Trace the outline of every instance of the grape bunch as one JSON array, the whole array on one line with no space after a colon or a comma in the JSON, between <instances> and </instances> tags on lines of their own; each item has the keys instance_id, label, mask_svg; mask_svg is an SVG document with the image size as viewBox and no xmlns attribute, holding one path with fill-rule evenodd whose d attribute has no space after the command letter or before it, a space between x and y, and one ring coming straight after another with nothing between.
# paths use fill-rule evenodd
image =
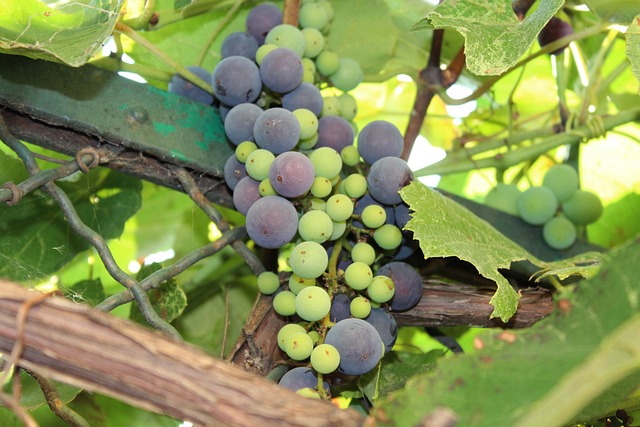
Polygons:
<instances>
[{"instance_id":1,"label":"grape bunch","mask_svg":"<svg viewBox=\"0 0 640 427\"><path fill-rule=\"evenodd\" d=\"M282 23L282 13L275 5L268 3L257 5L247 14L245 31L230 34L222 43L220 60L209 77L220 110L226 137L235 150L224 166L224 179L232 191L234 208L246 216L246 233L257 246L278 251L285 262L279 271L266 271L257 277L258 290L266 295L273 295L273 310L289 322L277 333L278 346L295 367L282 376L280 384L306 396L328 398L332 385L371 371L394 345L399 330L391 312L408 310L417 304L422 294L422 281L419 274L406 260L416 249L413 238L402 229L411 216L398 191L412 181L413 175L406 162L400 158L404 140L398 128L387 121L373 121L357 132L353 120L357 112L356 100L349 92L363 80L363 72L355 60L338 56L326 43L326 34L330 30L333 11L328 0L302 1L298 26ZM177 79L172 86L186 93L187 84Z\"/></svg>"},{"instance_id":2,"label":"grape bunch","mask_svg":"<svg viewBox=\"0 0 640 427\"><path fill-rule=\"evenodd\" d=\"M595 222L601 215L603 211L603 206L601 200L595 193L585 190L579 189L579 179L577 171L572 167L566 164L556 164L545 173L541 186L533 186L522 192L513 184L500 183L489 191L485 198L485 204L519 217L529 224L542 226L542 235L545 242L554 249L563 250L572 246L578 236L578 228Z\"/></svg>"}]
</instances>

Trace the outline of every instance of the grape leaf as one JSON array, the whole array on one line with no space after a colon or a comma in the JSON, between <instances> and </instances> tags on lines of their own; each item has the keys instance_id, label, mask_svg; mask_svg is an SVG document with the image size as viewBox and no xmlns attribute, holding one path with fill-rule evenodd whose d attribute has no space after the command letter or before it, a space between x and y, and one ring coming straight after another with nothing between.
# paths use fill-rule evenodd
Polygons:
<instances>
[{"instance_id":1,"label":"grape leaf","mask_svg":"<svg viewBox=\"0 0 640 427\"><path fill-rule=\"evenodd\" d=\"M636 14L640 14L640 3L635 0L585 0L584 2L589 8L593 12L606 22L616 23L624 25L628 25Z\"/></svg>"},{"instance_id":2,"label":"grape leaf","mask_svg":"<svg viewBox=\"0 0 640 427\"><path fill-rule=\"evenodd\" d=\"M99 277L96 279L91 279L79 281L70 287L59 286L60 290L63 292L64 296L73 301L79 303L86 303L95 306L102 302L106 297L102 283Z\"/></svg>"},{"instance_id":3,"label":"grape leaf","mask_svg":"<svg viewBox=\"0 0 640 427\"><path fill-rule=\"evenodd\" d=\"M168 322L171 322L180 316L187 305L187 298L185 293L174 278L163 282L155 288L148 291L149 299L154 310L159 314L161 318ZM161 269L163 267L158 263L151 263L153 264L143 265L136 277L137 280L142 280L152 274ZM141 324L148 324L137 305L132 305L130 315L131 319Z\"/></svg>"},{"instance_id":4,"label":"grape leaf","mask_svg":"<svg viewBox=\"0 0 640 427\"><path fill-rule=\"evenodd\" d=\"M632 71L637 80L640 81L640 15L636 15L629 26L625 34L627 46L626 53L631 65Z\"/></svg>"},{"instance_id":5,"label":"grape leaf","mask_svg":"<svg viewBox=\"0 0 640 427\"><path fill-rule=\"evenodd\" d=\"M442 359L433 372L411 378L404 389L379 402L372 415L383 425L418 425L422 417L439 407L451 408L458 416L458 424L471 427L505 425L527 425L562 426L603 416L636 389L640 375L639 349L640 335L640 283L637 279L637 262L640 257L640 242L637 238L629 244L609 254L599 274L592 279L578 283L573 293L568 293L551 315L523 331L499 331L483 335L477 342L478 351L453 358Z\"/></svg>"},{"instance_id":6,"label":"grape leaf","mask_svg":"<svg viewBox=\"0 0 640 427\"><path fill-rule=\"evenodd\" d=\"M445 0L412 28L415 30L437 28L455 28L465 39L466 65L472 73L480 75L495 75L500 74L514 65L528 49L546 23L553 17L563 4L563 0L552 0L539 3L539 7L520 22L512 10L512 0L492 0L479 2L475 0Z\"/></svg>"},{"instance_id":7,"label":"grape leaf","mask_svg":"<svg viewBox=\"0 0 640 427\"><path fill-rule=\"evenodd\" d=\"M102 48L102 44L112 33L116 22L126 3L124 0L79 0L71 2L59 2L49 5L37 0L7 0L2 2L2 14L0 14L0 52L19 54L34 58L59 61L72 66L79 66L84 64Z\"/></svg>"}]
</instances>

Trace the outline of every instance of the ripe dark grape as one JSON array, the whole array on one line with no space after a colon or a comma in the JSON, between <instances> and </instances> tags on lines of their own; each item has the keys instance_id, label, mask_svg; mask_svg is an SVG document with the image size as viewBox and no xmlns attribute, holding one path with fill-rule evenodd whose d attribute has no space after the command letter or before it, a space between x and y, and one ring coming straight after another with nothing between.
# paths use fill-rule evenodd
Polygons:
<instances>
[{"instance_id":1,"label":"ripe dark grape","mask_svg":"<svg viewBox=\"0 0 640 427\"><path fill-rule=\"evenodd\" d=\"M382 339L376 329L369 323L361 319L349 318L338 322L328 331L325 339L325 343L332 345L337 349L340 355L340 364L339 371L348 375L361 375L370 371L377 365L383 354Z\"/></svg>"},{"instance_id":2,"label":"ripe dark grape","mask_svg":"<svg viewBox=\"0 0 640 427\"><path fill-rule=\"evenodd\" d=\"M382 203L390 205L394 205L403 202L398 192L412 181L413 175L409 167L405 161L397 157L385 157L376 161L371 167L367 180L371 196L376 200Z\"/></svg>"},{"instance_id":3,"label":"ripe dark grape","mask_svg":"<svg viewBox=\"0 0 640 427\"><path fill-rule=\"evenodd\" d=\"M323 98L318 88L314 85L303 81L299 86L283 96L282 101L282 107L290 111L294 111L301 108L307 109L314 113L316 116L320 116L323 106Z\"/></svg>"},{"instance_id":4,"label":"ripe dark grape","mask_svg":"<svg viewBox=\"0 0 640 427\"><path fill-rule=\"evenodd\" d=\"M231 56L220 61L215 68L212 75L212 85L215 96L223 103L231 107L243 103L255 101L260 94L262 86L259 69L255 63L249 59L241 56Z\"/></svg>"},{"instance_id":5,"label":"ripe dark grape","mask_svg":"<svg viewBox=\"0 0 640 427\"><path fill-rule=\"evenodd\" d=\"M404 228L407 223L411 218L411 213L409 207L406 203L401 203L396 205L394 209L395 221L396 225L400 228Z\"/></svg>"},{"instance_id":6,"label":"ripe dark grape","mask_svg":"<svg viewBox=\"0 0 640 427\"><path fill-rule=\"evenodd\" d=\"M168 90L169 92L184 96L206 105L211 105L213 101L213 96L207 92L185 79L179 74L174 74L168 85ZM185 67L198 77L206 82L211 81L211 74L206 70L200 67L194 66Z\"/></svg>"},{"instance_id":7,"label":"ripe dark grape","mask_svg":"<svg viewBox=\"0 0 640 427\"><path fill-rule=\"evenodd\" d=\"M320 118L318 129L318 142L315 148L328 147L332 148L338 152L341 152L343 148L352 145L354 140L354 132L352 127L344 118L337 116L325 116Z\"/></svg>"},{"instance_id":8,"label":"ripe dark grape","mask_svg":"<svg viewBox=\"0 0 640 427\"><path fill-rule=\"evenodd\" d=\"M227 160L225 164L223 172L225 181L231 190L234 190L238 182L243 178L247 176L246 168L244 164L238 161L235 155L231 155Z\"/></svg>"},{"instance_id":9,"label":"ripe dark grape","mask_svg":"<svg viewBox=\"0 0 640 427\"><path fill-rule=\"evenodd\" d=\"M543 47L561 38L569 35L573 33L573 29L569 23L556 17L552 17L538 35L538 40L541 47ZM550 53L553 55L558 55L567 47L564 46Z\"/></svg>"},{"instance_id":10,"label":"ripe dark grape","mask_svg":"<svg viewBox=\"0 0 640 427\"><path fill-rule=\"evenodd\" d=\"M275 5L268 3L263 3L252 8L245 20L246 31L255 38L259 45L263 44L266 36L272 28L282 23L282 12Z\"/></svg>"},{"instance_id":11,"label":"ripe dark grape","mask_svg":"<svg viewBox=\"0 0 640 427\"><path fill-rule=\"evenodd\" d=\"M224 39L221 46L221 58L226 58L232 56L242 56L255 61L255 55L258 48L258 43L253 36L245 32L233 32Z\"/></svg>"},{"instance_id":12,"label":"ripe dark grape","mask_svg":"<svg viewBox=\"0 0 640 427\"><path fill-rule=\"evenodd\" d=\"M385 353L389 352L393 347L397 339L398 333L398 326L392 314L382 308L373 308L368 316L364 320L372 325L378 332L385 346Z\"/></svg>"},{"instance_id":13,"label":"ripe dark grape","mask_svg":"<svg viewBox=\"0 0 640 427\"><path fill-rule=\"evenodd\" d=\"M350 317L350 304L351 300L347 294L340 293L334 295L330 311L330 320L333 322L338 322L342 320L346 319Z\"/></svg>"},{"instance_id":14,"label":"ripe dark grape","mask_svg":"<svg viewBox=\"0 0 640 427\"><path fill-rule=\"evenodd\" d=\"M295 89L302 81L304 70L300 56L290 49L286 48L277 48L266 54L260 65L260 75L264 86L277 93L287 93Z\"/></svg>"},{"instance_id":15,"label":"ripe dark grape","mask_svg":"<svg viewBox=\"0 0 640 427\"><path fill-rule=\"evenodd\" d=\"M422 279L419 273L409 264L402 262L391 262L381 267L376 274L386 276L391 278L395 286L395 293L389 304L392 311L405 311L415 306L419 301L422 296L423 286Z\"/></svg>"},{"instance_id":16,"label":"ripe dark grape","mask_svg":"<svg viewBox=\"0 0 640 427\"><path fill-rule=\"evenodd\" d=\"M225 132L229 140L235 145L237 145L245 141L254 141L253 130L257 118L263 110L255 104L249 103L243 103L235 106L228 112L224 124Z\"/></svg>"},{"instance_id":17,"label":"ripe dark grape","mask_svg":"<svg viewBox=\"0 0 640 427\"><path fill-rule=\"evenodd\" d=\"M296 209L287 199L277 196L266 196L256 201L250 208L246 215L246 227L249 237L258 245L262 247L272 249L279 248L292 240L296 233L298 224L298 215Z\"/></svg>"},{"instance_id":18,"label":"ripe dark grape","mask_svg":"<svg viewBox=\"0 0 640 427\"><path fill-rule=\"evenodd\" d=\"M303 367L296 367L285 373L278 383L280 385L294 391L304 388L316 388L318 384L318 378L316 373L311 368ZM326 391L329 392L329 386L325 381L323 385Z\"/></svg>"},{"instance_id":19,"label":"ripe dark grape","mask_svg":"<svg viewBox=\"0 0 640 427\"><path fill-rule=\"evenodd\" d=\"M238 182L233 191L233 203L236 210L244 215L246 215L249 209L253 204L256 201L261 198L258 188L260 183L249 177L244 177Z\"/></svg>"},{"instance_id":20,"label":"ripe dark grape","mask_svg":"<svg viewBox=\"0 0 640 427\"><path fill-rule=\"evenodd\" d=\"M402 135L396 126L389 122L381 120L377 120L369 123L358 133L358 143L357 147L360 155L367 163L372 164L376 161L384 157L399 157L402 152L404 141Z\"/></svg>"},{"instance_id":21,"label":"ripe dark grape","mask_svg":"<svg viewBox=\"0 0 640 427\"><path fill-rule=\"evenodd\" d=\"M272 186L279 195L289 198L294 198L299 197L307 193L311 187L314 181L315 175L314 169L311 161L308 157L301 153L292 151L288 151L278 155L272 163L269 172L269 179Z\"/></svg>"},{"instance_id":22,"label":"ripe dark grape","mask_svg":"<svg viewBox=\"0 0 640 427\"><path fill-rule=\"evenodd\" d=\"M255 141L260 148L266 149L277 155L293 149L298 143L300 136L300 126L296 118L291 111L281 108L272 108L262 112L256 120L253 132Z\"/></svg>"}]
</instances>

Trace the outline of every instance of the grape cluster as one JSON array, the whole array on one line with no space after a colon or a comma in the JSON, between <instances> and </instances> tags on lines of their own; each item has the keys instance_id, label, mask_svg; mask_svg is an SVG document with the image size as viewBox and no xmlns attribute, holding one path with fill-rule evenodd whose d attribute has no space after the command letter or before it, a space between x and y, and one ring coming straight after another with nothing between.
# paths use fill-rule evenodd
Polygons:
<instances>
[{"instance_id":1,"label":"grape cluster","mask_svg":"<svg viewBox=\"0 0 640 427\"><path fill-rule=\"evenodd\" d=\"M601 215L603 211L603 206L600 199L595 193L585 190L579 189L579 179L577 171L569 165L563 164L556 164L545 173L541 186L533 186L522 192L513 184L500 183L489 191L485 198L485 204L520 217L529 224L542 226L542 233L544 241L552 248L560 250L566 249L573 245L578 235L578 228L595 222Z\"/></svg>"},{"instance_id":2,"label":"grape cluster","mask_svg":"<svg viewBox=\"0 0 640 427\"><path fill-rule=\"evenodd\" d=\"M302 1L298 27L282 23L282 13L275 5L266 3L253 7L246 19L246 31L230 34L222 43L221 60L211 74L215 102L219 103L226 136L235 149L224 166L224 179L232 191L234 207L245 216L248 236L259 247L278 250L287 263L281 272L266 271L257 278L258 289L265 295L273 295L273 310L290 321L278 333L278 346L295 367L286 373L279 383L306 396L328 398L332 382L370 372L395 343L398 329L391 312L408 310L417 304L422 294L422 280L418 273L406 260L416 248L412 237L402 230L409 218L409 208L399 197L399 190L411 182L413 175L406 162L400 158L404 138L394 125L385 121L372 121L358 133L353 121L358 109L355 99L349 92L363 80L363 72L355 60L340 57L328 47L325 37L331 26L333 11L328 0ZM334 87L329 96L319 88Z\"/></svg>"}]
</instances>

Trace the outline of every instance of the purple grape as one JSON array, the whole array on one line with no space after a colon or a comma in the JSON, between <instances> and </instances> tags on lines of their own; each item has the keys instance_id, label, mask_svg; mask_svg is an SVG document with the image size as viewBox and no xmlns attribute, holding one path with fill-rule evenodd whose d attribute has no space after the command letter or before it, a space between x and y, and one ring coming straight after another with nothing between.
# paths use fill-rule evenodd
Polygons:
<instances>
[{"instance_id":1,"label":"purple grape","mask_svg":"<svg viewBox=\"0 0 640 427\"><path fill-rule=\"evenodd\" d=\"M304 388L316 388L318 384L318 378L316 372L310 368L304 367L295 367L284 374L280 380L279 385L294 391ZM323 385L327 393L329 390L329 384L323 381Z\"/></svg>"},{"instance_id":2,"label":"purple grape","mask_svg":"<svg viewBox=\"0 0 640 427\"><path fill-rule=\"evenodd\" d=\"M272 249L279 248L291 241L297 232L298 222L298 215L294 206L285 198L278 196L266 196L256 201L249 209L246 215L246 227L249 237L258 245L265 248Z\"/></svg>"},{"instance_id":3,"label":"purple grape","mask_svg":"<svg viewBox=\"0 0 640 427\"><path fill-rule=\"evenodd\" d=\"M379 159L386 157L399 157L402 153L404 142L402 135L396 126L389 122L382 120L377 120L369 123L359 132L357 146L359 154L367 163L372 164Z\"/></svg>"},{"instance_id":4,"label":"purple grape","mask_svg":"<svg viewBox=\"0 0 640 427\"><path fill-rule=\"evenodd\" d=\"M264 3L256 6L250 11L246 18L245 24L247 32L255 38L259 45L263 44L267 34L274 27L282 23L282 13L274 4Z\"/></svg>"},{"instance_id":5,"label":"purple grape","mask_svg":"<svg viewBox=\"0 0 640 427\"><path fill-rule=\"evenodd\" d=\"M573 33L573 29L571 24L556 17L552 17L538 35L538 40L541 47L543 47L561 38L569 35ZM553 55L558 55L568 46L564 46L550 53Z\"/></svg>"},{"instance_id":6,"label":"purple grape","mask_svg":"<svg viewBox=\"0 0 640 427\"><path fill-rule=\"evenodd\" d=\"M223 103L231 107L243 103L252 102L256 100L260 94L262 87L259 70L256 64L249 59L241 56L231 56L221 60L216 66L213 72L212 79L212 84L215 96Z\"/></svg>"},{"instance_id":7,"label":"purple grape","mask_svg":"<svg viewBox=\"0 0 640 427\"><path fill-rule=\"evenodd\" d=\"M223 104L220 104L219 107L219 113L223 124L226 119L226 117L231 108L232 107L227 106Z\"/></svg>"},{"instance_id":8,"label":"purple grape","mask_svg":"<svg viewBox=\"0 0 640 427\"><path fill-rule=\"evenodd\" d=\"M276 156L270 167L269 174L269 179L272 186L277 193L282 196L288 198L294 198L299 197L307 193L310 189L314 181L315 173L313 165L310 159L300 152L288 151Z\"/></svg>"},{"instance_id":9,"label":"purple grape","mask_svg":"<svg viewBox=\"0 0 640 427\"><path fill-rule=\"evenodd\" d=\"M372 308L371 312L368 317L364 319L367 322L373 326L378 332L385 346L385 354L391 350L396 341L398 334L398 326L392 314L381 308Z\"/></svg>"},{"instance_id":10,"label":"purple grape","mask_svg":"<svg viewBox=\"0 0 640 427\"><path fill-rule=\"evenodd\" d=\"M247 176L241 179L237 184L233 190L233 202L236 210L244 215L246 215L249 209L255 202L261 198L259 190L259 185L260 183Z\"/></svg>"},{"instance_id":11,"label":"purple grape","mask_svg":"<svg viewBox=\"0 0 640 427\"><path fill-rule=\"evenodd\" d=\"M171 79L168 85L168 91L189 98L206 105L211 105L213 101L213 96L207 92L185 79L179 74L174 74ZM211 81L211 74L206 70L200 67L194 66L188 66L187 69L206 82Z\"/></svg>"},{"instance_id":12,"label":"purple grape","mask_svg":"<svg viewBox=\"0 0 640 427\"><path fill-rule=\"evenodd\" d=\"M225 181L228 186L231 190L234 190L237 184L242 178L247 177L246 169L244 164L238 161L234 153L227 160L225 164L223 173Z\"/></svg>"},{"instance_id":13,"label":"purple grape","mask_svg":"<svg viewBox=\"0 0 640 427\"><path fill-rule=\"evenodd\" d=\"M325 339L325 343L333 345L338 351L340 355L340 360L339 371L349 375L361 375L370 371L377 365L383 354L383 349L381 344L382 340L376 329L369 323L361 319L353 318L349 318L337 322L327 333Z\"/></svg>"},{"instance_id":14,"label":"purple grape","mask_svg":"<svg viewBox=\"0 0 640 427\"><path fill-rule=\"evenodd\" d=\"M400 228L404 228L407 223L411 218L411 215L409 207L406 203L403 202L395 206L394 211L395 217L395 221L396 225Z\"/></svg>"},{"instance_id":15,"label":"purple grape","mask_svg":"<svg viewBox=\"0 0 640 427\"><path fill-rule=\"evenodd\" d=\"M319 119L318 134L318 142L315 148L326 147L331 147L339 153L345 147L353 144L354 137L354 133L353 129L347 120L339 116L325 116Z\"/></svg>"},{"instance_id":16,"label":"purple grape","mask_svg":"<svg viewBox=\"0 0 640 427\"><path fill-rule=\"evenodd\" d=\"M257 117L261 114L263 110L255 104L249 103L243 103L235 106L227 113L224 123L225 132L229 140L235 145L237 145L244 141L254 141L253 130Z\"/></svg>"},{"instance_id":17,"label":"purple grape","mask_svg":"<svg viewBox=\"0 0 640 427\"><path fill-rule=\"evenodd\" d=\"M225 58L233 56L240 56L245 57L253 61L255 60L255 55L258 48L258 44L255 38L251 35L245 32L232 32L222 42L220 50L221 58Z\"/></svg>"},{"instance_id":18,"label":"purple grape","mask_svg":"<svg viewBox=\"0 0 640 427\"><path fill-rule=\"evenodd\" d=\"M415 253L419 246L417 240L413 240L413 233L409 231L402 231L402 240L400 246L396 249L395 254L393 254L392 260L397 261L401 261L407 259Z\"/></svg>"},{"instance_id":19,"label":"purple grape","mask_svg":"<svg viewBox=\"0 0 640 427\"><path fill-rule=\"evenodd\" d=\"M284 95L282 99L282 107L290 111L293 111L297 109L304 108L309 110L317 116L320 116L323 107L324 101L320 91L315 85L303 81L300 85L290 92Z\"/></svg>"},{"instance_id":20,"label":"purple grape","mask_svg":"<svg viewBox=\"0 0 640 427\"><path fill-rule=\"evenodd\" d=\"M393 280L395 287L395 292L393 297L389 303L390 308L394 311L404 311L408 310L416 305L422 297L423 289L423 283L422 278L418 272L409 264L402 262L392 262L383 266L377 271L376 275L381 275L389 277Z\"/></svg>"},{"instance_id":21,"label":"purple grape","mask_svg":"<svg viewBox=\"0 0 640 427\"><path fill-rule=\"evenodd\" d=\"M277 48L267 53L260 65L260 75L264 86L277 93L287 93L295 89L302 81L304 70L300 57L293 50L286 48Z\"/></svg>"},{"instance_id":22,"label":"purple grape","mask_svg":"<svg viewBox=\"0 0 640 427\"><path fill-rule=\"evenodd\" d=\"M261 148L266 149L277 155L293 149L298 143L300 136L300 125L293 113L283 108L272 108L262 112L256 120L253 131L255 142Z\"/></svg>"},{"instance_id":23,"label":"purple grape","mask_svg":"<svg viewBox=\"0 0 640 427\"><path fill-rule=\"evenodd\" d=\"M330 321L335 323L340 321L351 317L350 310L350 304L351 300L347 294L339 293L334 295L331 306L330 313Z\"/></svg>"},{"instance_id":24,"label":"purple grape","mask_svg":"<svg viewBox=\"0 0 640 427\"><path fill-rule=\"evenodd\" d=\"M398 192L412 181L413 175L409 167L405 161L397 157L385 157L378 160L371 166L367 180L369 191L372 197L379 202L390 205L394 205L403 202Z\"/></svg>"}]
</instances>

